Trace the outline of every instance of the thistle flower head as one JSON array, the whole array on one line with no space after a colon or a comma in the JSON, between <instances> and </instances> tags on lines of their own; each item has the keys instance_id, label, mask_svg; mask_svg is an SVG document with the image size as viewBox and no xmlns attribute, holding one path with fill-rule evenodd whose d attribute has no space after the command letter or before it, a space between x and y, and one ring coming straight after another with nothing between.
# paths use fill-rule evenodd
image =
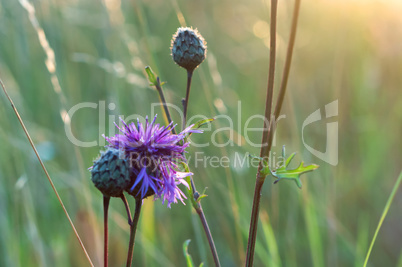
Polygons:
<instances>
[{"instance_id":1,"label":"thistle flower head","mask_svg":"<svg viewBox=\"0 0 402 267\"><path fill-rule=\"evenodd\" d=\"M180 133L174 135L171 131L174 127L172 123L165 127L155 123L156 115L152 122L149 122L147 117L144 127L137 119L137 123L132 123L128 125L121 119L123 126L119 128L121 134L117 134L112 137L105 137L109 143L109 147L122 150L125 154L131 165L131 184L127 191L135 197L142 199L154 194L156 198L161 198L163 203L166 201L169 208L171 203L176 203L179 199L184 205L183 198L186 198L184 194L178 187L179 183L189 187L189 186L184 178L193 174L186 172L180 172L177 164L185 159L183 154L190 143L184 143L184 139L190 132L202 132L198 130L192 130L191 126L187 128Z\"/></svg>"},{"instance_id":2,"label":"thistle flower head","mask_svg":"<svg viewBox=\"0 0 402 267\"><path fill-rule=\"evenodd\" d=\"M189 71L193 71L198 65L202 63L206 56L207 49L205 40L199 33L196 29L185 27L180 27L177 31L173 36L171 43L171 51L173 59L178 65L184 68Z\"/></svg>"},{"instance_id":3,"label":"thistle flower head","mask_svg":"<svg viewBox=\"0 0 402 267\"><path fill-rule=\"evenodd\" d=\"M101 152L101 156L96 160L95 160L93 165L90 169L92 175L91 179L97 189L101 191L103 195L111 197L117 197L121 196L124 190L130 185L129 168L129 164L124 157L120 157L122 153L118 150L111 148L109 148L106 152Z\"/></svg>"}]
</instances>

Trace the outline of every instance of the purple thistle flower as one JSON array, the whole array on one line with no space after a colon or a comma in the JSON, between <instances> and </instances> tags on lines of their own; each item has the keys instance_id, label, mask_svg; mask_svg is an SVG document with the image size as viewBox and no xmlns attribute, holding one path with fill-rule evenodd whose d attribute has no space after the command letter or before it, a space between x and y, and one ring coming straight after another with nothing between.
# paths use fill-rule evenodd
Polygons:
<instances>
[{"instance_id":1,"label":"purple thistle flower","mask_svg":"<svg viewBox=\"0 0 402 267\"><path fill-rule=\"evenodd\" d=\"M120 119L123 124L121 128L117 126L122 134L117 134L112 137L104 137L109 143L108 147L119 149L124 151L126 157L131 161L131 174L132 186L127 191L135 197L142 199L155 194L155 199L161 198L163 204L166 200L169 208L172 202L177 203L179 199L184 205L183 198L186 198L184 194L178 187L179 184L183 184L188 188L190 187L184 178L193 174L189 172L180 172L177 164L181 161L185 161L184 153L189 144L188 142L184 143L184 138L190 133L200 133L203 131L197 130L192 130L192 125L175 135L171 131L176 126L171 123L165 127L155 123L156 116L150 124L147 116L145 126L143 126L137 118L137 124L133 123L128 125L121 119Z\"/></svg>"}]
</instances>

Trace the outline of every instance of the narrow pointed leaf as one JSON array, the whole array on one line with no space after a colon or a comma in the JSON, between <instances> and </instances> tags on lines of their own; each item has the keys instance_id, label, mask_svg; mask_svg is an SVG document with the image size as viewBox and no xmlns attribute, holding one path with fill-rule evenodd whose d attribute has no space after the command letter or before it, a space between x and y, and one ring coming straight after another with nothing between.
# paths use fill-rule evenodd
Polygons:
<instances>
[{"instance_id":1,"label":"narrow pointed leaf","mask_svg":"<svg viewBox=\"0 0 402 267\"><path fill-rule=\"evenodd\" d=\"M197 198L197 202L198 202L202 199L208 196L208 195L203 194L201 195Z\"/></svg>"},{"instance_id":2,"label":"narrow pointed leaf","mask_svg":"<svg viewBox=\"0 0 402 267\"><path fill-rule=\"evenodd\" d=\"M146 66L145 68L146 74L147 72L148 79L150 83L150 85L155 86L157 85L157 78L155 74L149 66Z\"/></svg>"},{"instance_id":3,"label":"narrow pointed leaf","mask_svg":"<svg viewBox=\"0 0 402 267\"><path fill-rule=\"evenodd\" d=\"M186 259L186 261L187 267L194 267L194 264L191 256L188 252L188 247L191 240L189 239L190 240L186 240L183 244L183 252Z\"/></svg>"},{"instance_id":4,"label":"narrow pointed leaf","mask_svg":"<svg viewBox=\"0 0 402 267\"><path fill-rule=\"evenodd\" d=\"M205 124L206 124L215 120L215 118L209 118L207 119L201 120L197 122L193 125L192 129L197 129L204 125Z\"/></svg>"},{"instance_id":5,"label":"narrow pointed leaf","mask_svg":"<svg viewBox=\"0 0 402 267\"><path fill-rule=\"evenodd\" d=\"M285 164L280 167L281 168L276 169L276 172L284 170L285 172L287 169L287 168L289 165L291 161L294 157L296 154L296 152L293 153L286 159Z\"/></svg>"},{"instance_id":6,"label":"narrow pointed leaf","mask_svg":"<svg viewBox=\"0 0 402 267\"><path fill-rule=\"evenodd\" d=\"M198 129L202 126L215 120L215 118L211 118L207 119L201 120L195 123L191 129L194 130ZM192 132L190 132L187 137L187 138L192 135Z\"/></svg>"}]
</instances>

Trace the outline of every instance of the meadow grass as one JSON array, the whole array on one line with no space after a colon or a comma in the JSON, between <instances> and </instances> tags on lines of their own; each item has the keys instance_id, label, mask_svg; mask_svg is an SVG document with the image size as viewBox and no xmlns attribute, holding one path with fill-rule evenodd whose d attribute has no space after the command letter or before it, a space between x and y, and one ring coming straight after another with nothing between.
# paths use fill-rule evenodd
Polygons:
<instances>
[{"instance_id":1,"label":"meadow grass","mask_svg":"<svg viewBox=\"0 0 402 267\"><path fill-rule=\"evenodd\" d=\"M108 0L102 1L32 1L38 24L33 25L23 1L0 0L0 74L26 125L95 266L102 266L102 196L91 183L88 169L102 147L75 147L65 135L65 112L78 103L105 101L116 105L115 110L107 110L104 126L99 129L99 110L88 108L78 112L70 119L74 135L82 141L102 140L101 134L110 134L119 115L150 115L150 104L159 102L157 92L149 86L143 68L149 64L165 84L167 101L179 106L185 91L186 73L172 62L169 49L171 35L184 23L198 28L208 43L207 61L194 74L188 116L200 114L210 117L224 114L233 119L235 132L223 131L214 136L219 144L230 140L233 145L190 148L190 153L203 152L208 156L227 156L233 160L236 152L258 154L259 149L246 142L243 126L250 116L263 113L269 54L269 1L130 1ZM272 184L268 179L263 190L259 228L256 246L255 266L362 266L383 210L401 169L402 96L400 92L402 81L402 31L401 4L395 1L326 1L302 0L299 26L287 93L282 113L287 117L279 123L273 152L279 154L283 144L291 151L298 151L297 160L320 164L318 171L302 176L303 190L289 183ZM0 266L88 266L87 261L49 184L4 94L0 98L0 137L2 141L0 152ZM206 186L208 196L202 202L217 248L222 266L240 266L244 263L254 186L255 168L204 168L189 160L199 192ZM200 223L190 206L174 205L169 209L149 199L144 202L134 252L134 266L185 266L182 243L191 238L189 252L196 263L213 264ZM313 111L339 99L339 116L333 119L339 126L339 164L333 167L310 154L301 141L302 123ZM378 235L367 266L401 266L401 196L399 188ZM110 214L110 266L121 266L125 264L129 228L126 222L124 207L118 199L112 199ZM278 27L277 82L284 62L292 7L292 2L279 2ZM306 143L314 147L325 148L325 120L306 129ZM212 130L230 126L228 120L221 118L212 123ZM191 137L198 143L211 141L211 132ZM260 141L262 132L248 132L254 144ZM262 120L251 120L249 127L261 127ZM162 109L158 108L159 122L163 123ZM178 114L173 112L173 121L180 122ZM44 36L37 32L43 29Z\"/></svg>"}]
</instances>

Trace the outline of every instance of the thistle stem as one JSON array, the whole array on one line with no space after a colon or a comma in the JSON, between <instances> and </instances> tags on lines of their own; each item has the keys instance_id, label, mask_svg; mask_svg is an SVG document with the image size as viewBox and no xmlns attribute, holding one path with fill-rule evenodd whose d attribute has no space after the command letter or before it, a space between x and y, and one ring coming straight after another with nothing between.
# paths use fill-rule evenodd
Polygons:
<instances>
[{"instance_id":1,"label":"thistle stem","mask_svg":"<svg viewBox=\"0 0 402 267\"><path fill-rule=\"evenodd\" d=\"M214 259L215 264L217 267L221 265L220 264L218 256L214 242L204 213L200 202L195 199L195 201L191 201L191 204L192 202L194 208L199 216L210 247L212 255ZM183 102L183 115L182 130L186 129L187 114L189 98L192 79L193 74L193 70L187 70L187 77L186 96ZM190 179L192 188L193 188L193 192L197 192L193 180L192 176ZM190 197L194 197L194 195Z\"/></svg>"},{"instance_id":2,"label":"thistle stem","mask_svg":"<svg viewBox=\"0 0 402 267\"><path fill-rule=\"evenodd\" d=\"M257 171L255 190L251 218L247 252L246 267L251 267L253 265L256 237L258 222L259 209L263 184L265 180L265 176L261 174L262 164L261 161ZM295 4L293 14L290 35L282 80L273 118L275 120L279 115L282 106L287 85L292 57L295 40L297 26L298 16L300 8L300 0L295 0ZM260 157L266 157L268 156L272 146L272 142L276 126L276 122L272 121L269 125L267 133L263 135L262 141L262 145L260 153ZM274 43L276 34L276 18L277 0L271 0L271 56L276 51L272 51L272 47L275 49ZM269 79L267 91L267 95L265 117L264 126L266 126L270 118L272 105L270 104L272 100L267 98L272 97L273 87L273 77ZM270 67L269 75L273 75L274 72L271 67L275 65L273 61L276 57L270 57Z\"/></svg>"},{"instance_id":3,"label":"thistle stem","mask_svg":"<svg viewBox=\"0 0 402 267\"><path fill-rule=\"evenodd\" d=\"M108 212L110 200L110 197L104 195L103 198L104 219L104 267L108 267Z\"/></svg>"},{"instance_id":4,"label":"thistle stem","mask_svg":"<svg viewBox=\"0 0 402 267\"><path fill-rule=\"evenodd\" d=\"M128 253L126 267L131 267L133 255L134 244L136 232L137 227L140 215L140 213L142 205L142 200L140 199L136 199L136 203L135 212L132 222L132 223L130 226L130 237Z\"/></svg>"},{"instance_id":5,"label":"thistle stem","mask_svg":"<svg viewBox=\"0 0 402 267\"><path fill-rule=\"evenodd\" d=\"M279 117L287 87L287 85L290 69L293 53L296 35L297 29L298 19L300 7L301 0L295 0L295 4L292 17L292 22L291 29L287 51L284 68L280 89L274 114L275 118ZM271 137L272 139L273 137L273 133Z\"/></svg>"},{"instance_id":6,"label":"thistle stem","mask_svg":"<svg viewBox=\"0 0 402 267\"><path fill-rule=\"evenodd\" d=\"M251 217L249 233L248 245L247 250L246 267L250 267L253 266L256 237L258 225L258 219L259 211L261 196L261 192L265 177L260 175L260 172L258 172L255 187L255 191L254 195L252 212Z\"/></svg>"},{"instance_id":7,"label":"thistle stem","mask_svg":"<svg viewBox=\"0 0 402 267\"><path fill-rule=\"evenodd\" d=\"M122 193L121 198L123 202L124 203L128 218L128 224L131 226L132 223L131 214L128 202L124 194L123 195Z\"/></svg>"},{"instance_id":8,"label":"thistle stem","mask_svg":"<svg viewBox=\"0 0 402 267\"><path fill-rule=\"evenodd\" d=\"M218 255L216 249L206 218L202 208L201 203L194 199L194 195L192 195L193 201L191 201L193 207L197 212L199 216L210 247L215 264L218 267L220 266ZM187 110L190 90L192 78L193 71L187 71L187 80L186 97L183 103L184 111L182 128L185 129ZM160 82L159 77L157 77L157 81L156 88L159 94L160 101L164 107L165 114L170 124L172 122L169 110L163 92ZM194 192L197 192L192 177L191 178L191 186ZM176 134L173 128L172 133Z\"/></svg>"},{"instance_id":9,"label":"thistle stem","mask_svg":"<svg viewBox=\"0 0 402 267\"><path fill-rule=\"evenodd\" d=\"M214 242L204 213L200 203L199 204L198 208L196 208L197 213L199 216L204 230L207 237L208 241L215 264L215 266L219 267L220 265L219 259L218 256Z\"/></svg>"},{"instance_id":10,"label":"thistle stem","mask_svg":"<svg viewBox=\"0 0 402 267\"><path fill-rule=\"evenodd\" d=\"M271 0L271 10L270 45L270 55L268 79L265 112L264 128L269 130L263 134L261 144L260 157L264 157L270 148L268 143L271 127L269 127L275 123L271 121L272 100L274 84L275 63L276 55L276 32L277 10L277 0ZM259 174L262 168L262 162L260 162L257 173L253 203L250 225L246 262L246 266L253 266L256 237L258 226L258 219L261 196L261 191L265 180L265 176Z\"/></svg>"},{"instance_id":11,"label":"thistle stem","mask_svg":"<svg viewBox=\"0 0 402 267\"><path fill-rule=\"evenodd\" d=\"M271 14L270 37L270 55L268 76L268 80L266 100L265 111L264 129L268 129L268 132L265 134L263 134L262 141L262 147L260 153L260 158L268 155L270 147L269 148L268 141L271 129L271 125L275 124L275 117L270 116L272 112L272 108L274 85L275 70L276 56L276 35L277 13L277 0L271 0Z\"/></svg>"},{"instance_id":12,"label":"thistle stem","mask_svg":"<svg viewBox=\"0 0 402 267\"><path fill-rule=\"evenodd\" d=\"M159 97L162 104L164 108L164 112L168 121L169 124L170 122L171 124L172 120L169 109L168 108L167 104L162 88L159 77L157 77L157 82L155 86L158 92ZM174 134L176 134L176 132L174 128L172 130L173 135Z\"/></svg>"},{"instance_id":13,"label":"thistle stem","mask_svg":"<svg viewBox=\"0 0 402 267\"><path fill-rule=\"evenodd\" d=\"M187 114L188 105L190 92L192 78L193 72L193 70L187 70L187 81L186 92L186 96L183 102L183 117L182 130L184 130L186 128Z\"/></svg>"}]
</instances>

